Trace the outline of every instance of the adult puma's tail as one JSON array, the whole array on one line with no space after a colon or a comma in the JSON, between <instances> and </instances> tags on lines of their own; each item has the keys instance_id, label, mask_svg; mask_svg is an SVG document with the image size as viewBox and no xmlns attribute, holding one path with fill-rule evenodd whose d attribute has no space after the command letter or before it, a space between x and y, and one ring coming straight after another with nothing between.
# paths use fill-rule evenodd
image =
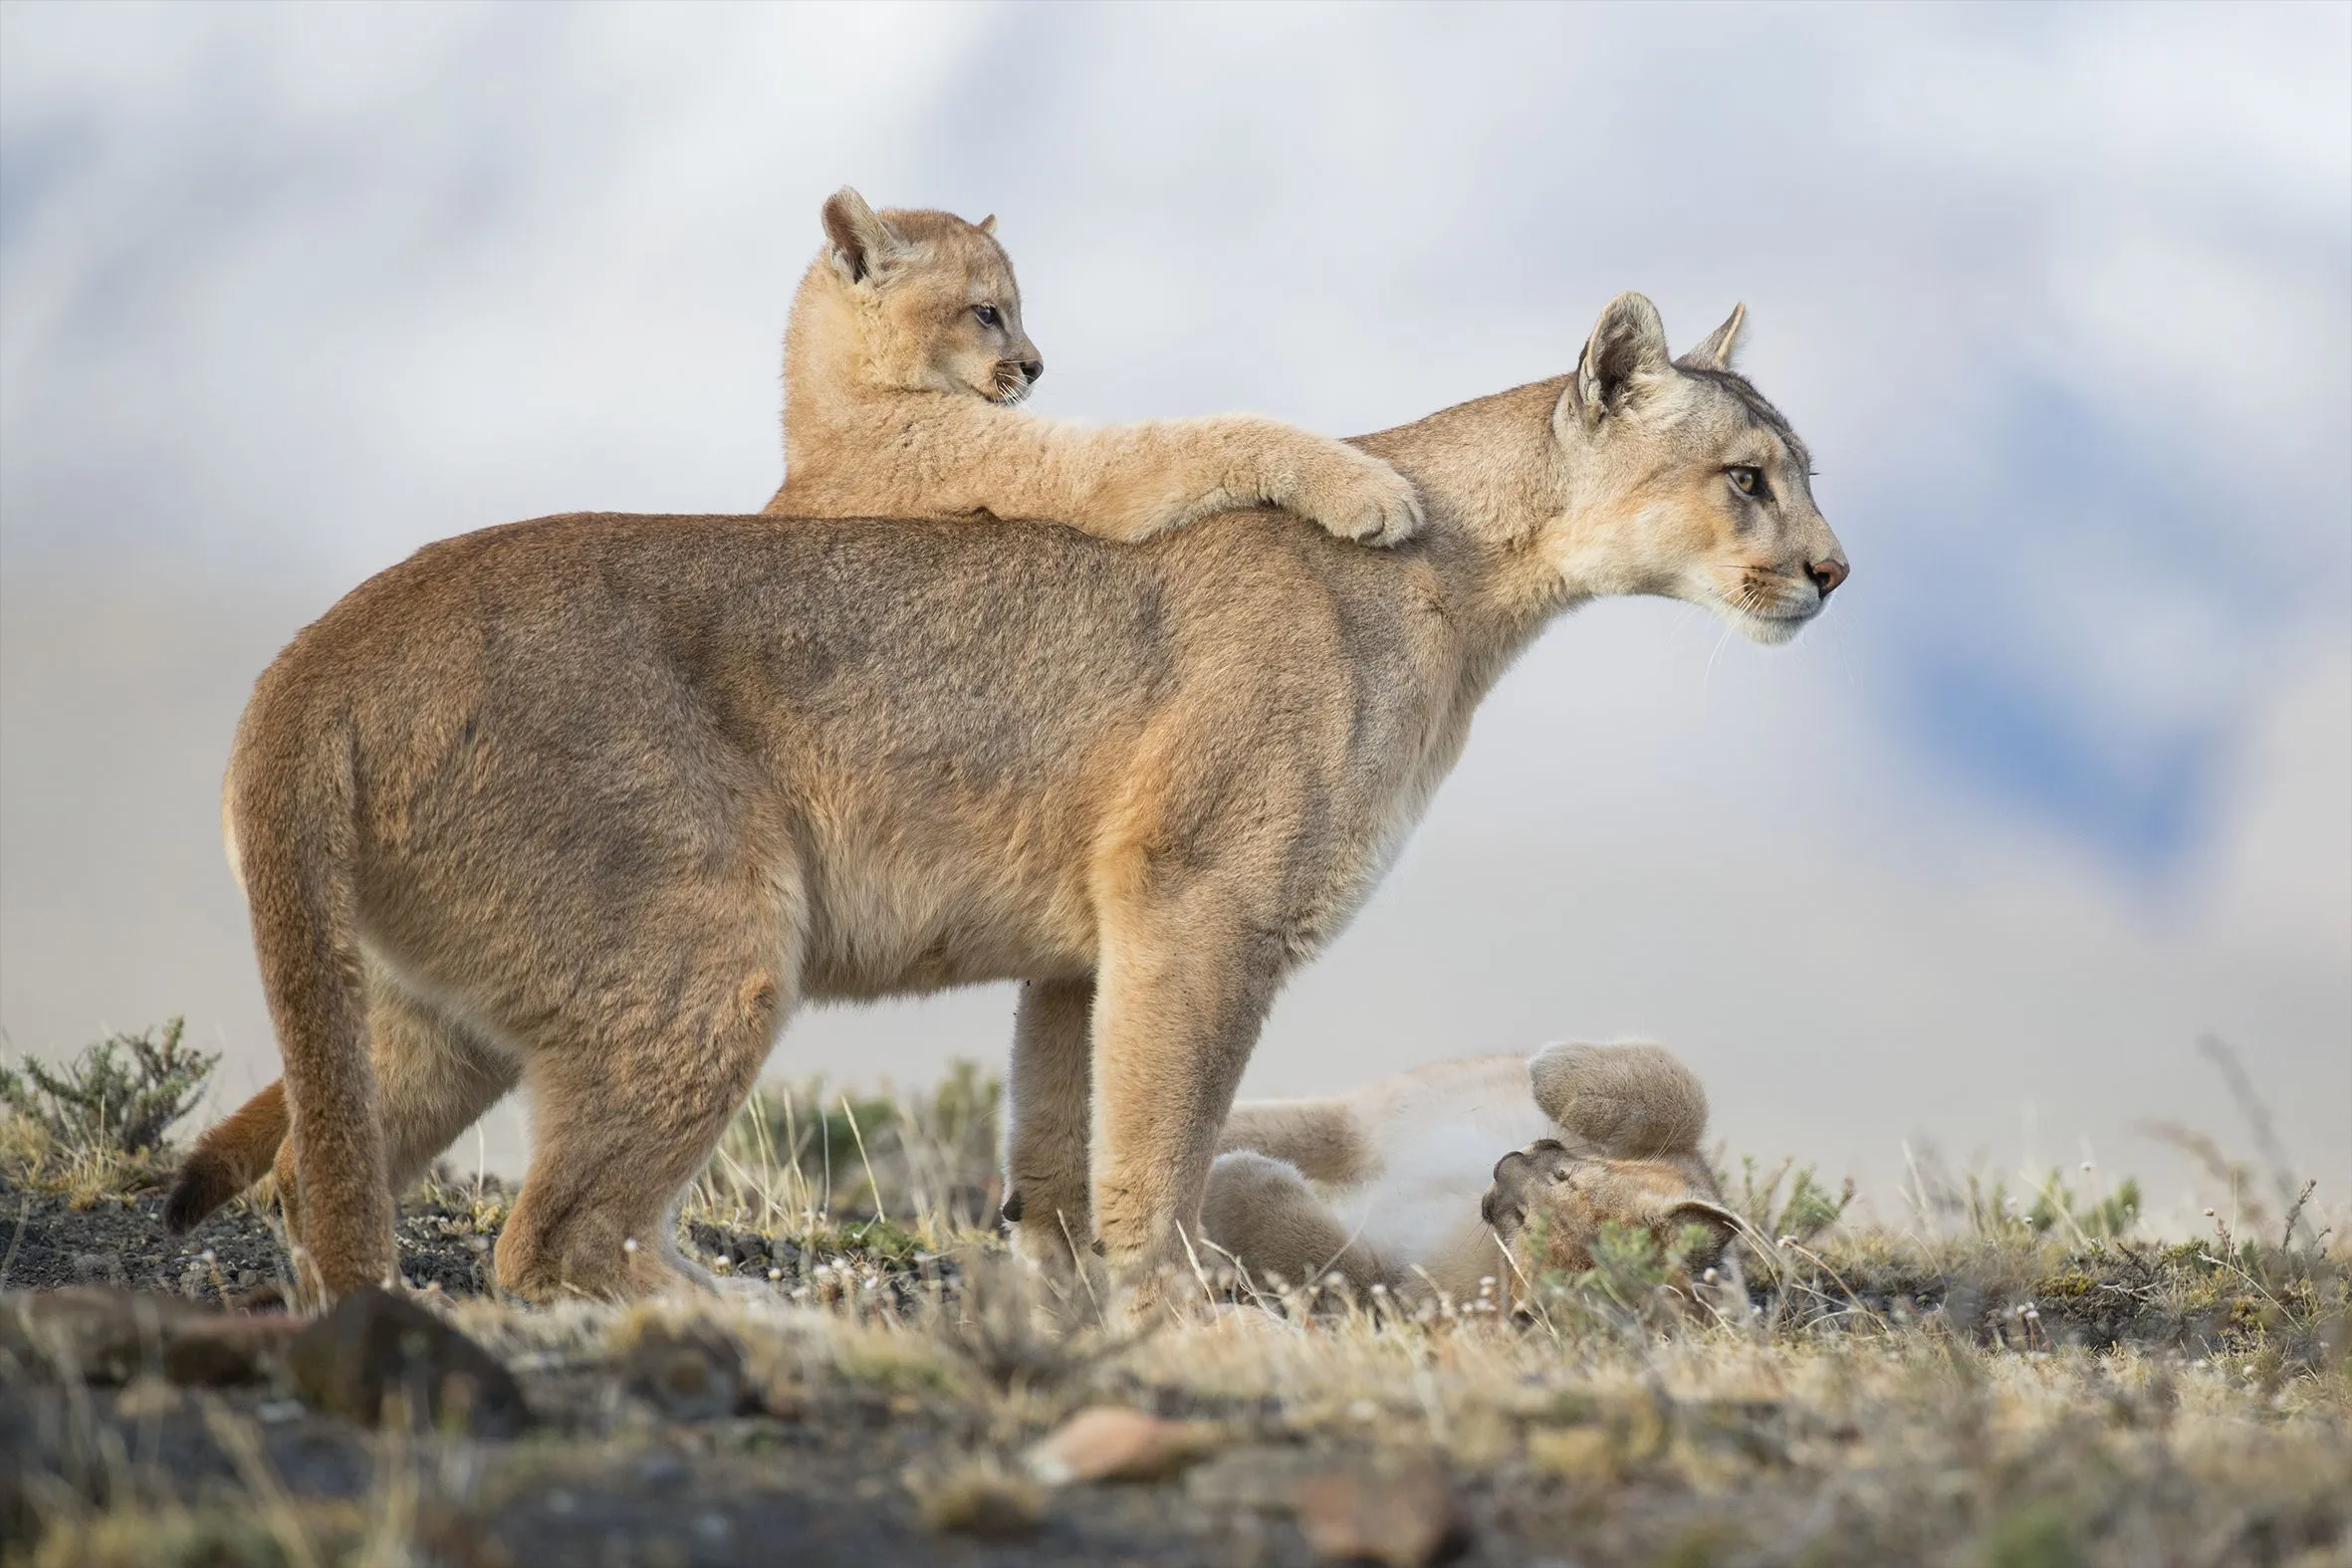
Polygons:
<instances>
[{"instance_id":1,"label":"adult puma's tail","mask_svg":"<svg viewBox=\"0 0 2352 1568\"><path fill-rule=\"evenodd\" d=\"M268 1085L238 1110L203 1134L181 1165L162 1211L165 1224L174 1233L185 1233L215 1210L250 1187L271 1169L289 1126L284 1084L282 1079Z\"/></svg>"},{"instance_id":2,"label":"adult puma's tail","mask_svg":"<svg viewBox=\"0 0 2352 1568\"><path fill-rule=\"evenodd\" d=\"M300 1186L300 1243L323 1291L331 1297L385 1280L393 1268L392 1208L375 1080L367 1048L360 957L354 932L355 763L350 716L339 705L317 700L289 656L263 677L244 718L233 754L229 809L265 993L285 1063L283 1086Z\"/></svg>"}]
</instances>

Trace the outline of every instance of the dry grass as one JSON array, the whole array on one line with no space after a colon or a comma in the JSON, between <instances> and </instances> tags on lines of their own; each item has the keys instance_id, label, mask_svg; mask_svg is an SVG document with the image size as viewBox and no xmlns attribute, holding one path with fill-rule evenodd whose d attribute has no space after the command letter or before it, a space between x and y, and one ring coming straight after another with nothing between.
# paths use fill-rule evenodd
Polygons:
<instances>
[{"instance_id":1,"label":"dry grass","mask_svg":"<svg viewBox=\"0 0 2352 1568\"><path fill-rule=\"evenodd\" d=\"M1481 1301L1416 1306L1315 1288L1242 1296L1206 1280L1194 1316L1140 1333L1105 1323L1084 1291L1058 1297L1009 1260L983 1219L994 1206L993 1086L976 1072L904 1100L778 1092L747 1114L686 1213L688 1238L745 1283L717 1299L525 1310L483 1296L445 1300L449 1317L516 1368L549 1421L541 1437L502 1447L358 1437L370 1479L353 1494L290 1469L265 1394L205 1410L211 1479L141 1457L140 1436L195 1396L60 1394L9 1563L519 1563L513 1519L554 1530L571 1508L623 1497L681 1543L670 1561L757 1560L744 1532L762 1488L807 1486L796 1508L849 1510L885 1544L929 1540L922 1554L970 1561L1308 1561L1303 1540L1283 1513L1283 1478L1306 1462L1408 1448L1437 1456L1473 1521L1472 1562L1615 1564L1949 1564L1953 1568L2352 1563L2352 1254L2305 1204L2245 1202L2283 1189L2237 1168L2240 1202L2202 1237L2146 1238L2114 1188L2076 1192L2054 1179L2017 1198L1923 1169L1908 1229L1847 1229L1842 1196L1792 1170L1752 1169L1728 1183L1753 1232L1716 1277L1683 1291L1669 1260L1623 1237L1585 1275L1538 1280L1523 1317ZM1154 1484L1043 1492L1021 1469L1020 1453L1076 1408L1108 1402L1211 1424L1222 1445L1186 1476ZM689 1437L628 1405L614 1368L651 1332L724 1339L763 1415L699 1427ZM0 1130L0 1172L16 1192L102 1170L18 1118ZM409 1229L484 1243L505 1216L498 1190L444 1182ZM638 1484L671 1452L691 1452L681 1478Z\"/></svg>"}]
</instances>

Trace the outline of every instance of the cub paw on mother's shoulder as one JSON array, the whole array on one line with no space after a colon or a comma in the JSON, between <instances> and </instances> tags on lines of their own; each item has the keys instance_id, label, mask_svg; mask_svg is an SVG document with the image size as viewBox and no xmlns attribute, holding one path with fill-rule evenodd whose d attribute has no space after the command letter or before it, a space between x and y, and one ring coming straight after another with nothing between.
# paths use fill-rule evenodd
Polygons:
<instances>
[{"instance_id":1,"label":"cub paw on mother's shoulder","mask_svg":"<svg viewBox=\"0 0 2352 1568\"><path fill-rule=\"evenodd\" d=\"M1290 507L1338 538L1382 548L1400 544L1419 533L1425 521L1421 500L1412 483L1383 461L1346 447L1336 448L1325 470L1301 476L1297 494L1288 500Z\"/></svg>"}]
</instances>

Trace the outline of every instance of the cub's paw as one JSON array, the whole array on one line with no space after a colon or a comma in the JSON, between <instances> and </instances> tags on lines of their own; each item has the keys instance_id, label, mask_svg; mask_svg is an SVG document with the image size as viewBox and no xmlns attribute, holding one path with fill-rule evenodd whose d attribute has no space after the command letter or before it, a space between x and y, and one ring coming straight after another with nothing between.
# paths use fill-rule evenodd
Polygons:
<instances>
[{"instance_id":1,"label":"cub's paw","mask_svg":"<svg viewBox=\"0 0 2352 1568\"><path fill-rule=\"evenodd\" d=\"M1559 1141L1543 1138L1523 1151L1507 1154L1493 1169L1493 1183L1481 1202L1482 1219L1508 1243L1519 1232L1529 1213L1546 1189L1561 1181L1576 1159Z\"/></svg>"},{"instance_id":2,"label":"cub's paw","mask_svg":"<svg viewBox=\"0 0 2352 1568\"><path fill-rule=\"evenodd\" d=\"M1340 448L1331 463L1306 476L1289 506L1336 537L1376 547L1390 547L1416 536L1426 520L1420 499L1410 481L1381 460L1348 448Z\"/></svg>"}]
</instances>

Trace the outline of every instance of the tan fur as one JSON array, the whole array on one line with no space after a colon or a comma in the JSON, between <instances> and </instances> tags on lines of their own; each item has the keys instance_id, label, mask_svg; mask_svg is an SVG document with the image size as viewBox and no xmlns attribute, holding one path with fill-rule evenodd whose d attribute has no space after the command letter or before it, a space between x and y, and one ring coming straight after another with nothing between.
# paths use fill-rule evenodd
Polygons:
<instances>
[{"instance_id":1,"label":"tan fur","mask_svg":"<svg viewBox=\"0 0 2352 1568\"><path fill-rule=\"evenodd\" d=\"M1376 1158L1346 1100L1252 1102L1237 1105L1226 1122L1219 1144L1220 1154L1238 1150L1253 1151L1288 1164L1311 1182L1346 1185L1363 1179L1377 1169Z\"/></svg>"},{"instance_id":2,"label":"tan fur","mask_svg":"<svg viewBox=\"0 0 2352 1568\"><path fill-rule=\"evenodd\" d=\"M1339 537L1384 545L1409 538L1422 524L1420 504L1410 484L1376 456L1270 419L1240 414L1089 428L1040 419L1017 408L1044 365L1022 325L1020 295L1011 263L992 230L934 210L872 211L854 190L843 188L823 209L827 242L800 284L786 336L785 483L766 508L770 514L817 517L998 518L1058 521L1127 543L1228 510L1264 503L1284 508Z\"/></svg>"},{"instance_id":3,"label":"tan fur","mask_svg":"<svg viewBox=\"0 0 2352 1568\"><path fill-rule=\"evenodd\" d=\"M1435 1063L1328 1100L1241 1103L1228 1120L1202 1205L1203 1236L1254 1280L1299 1282L1335 1273L1361 1291L1377 1284L1407 1297L1432 1291L1467 1301L1489 1286L1509 1300L1532 1278L1590 1267L1592 1243L1607 1223L1641 1228L1670 1243L1683 1224L1700 1223L1714 1231L1709 1255L1731 1237L1731 1222L1712 1171L1698 1149L1708 1121L1705 1094L1696 1077L1663 1046L1559 1044L1526 1058L1490 1056ZM1493 1164L1432 1151L1442 1140L1487 1149L1514 1103L1550 1132ZM1441 1203L1438 1225L1397 1224L1395 1210ZM1403 1234L1418 1234L1418 1246L1394 1243Z\"/></svg>"},{"instance_id":4,"label":"tan fur","mask_svg":"<svg viewBox=\"0 0 2352 1568\"><path fill-rule=\"evenodd\" d=\"M1269 514L1232 513L1130 548L1058 527L753 517L570 517L495 528L437 544L361 584L298 637L259 681L233 747L228 808L285 1072L301 1241L330 1293L381 1278L393 1264L390 1182L513 1081L534 1096L532 1167L494 1254L500 1283L527 1296L639 1293L691 1278L672 1242L673 1211L797 1006L1012 978L1030 982L1015 1039L1010 1165L1023 1253L1063 1263L1089 1236L1145 1302L1158 1269L1184 1259L1233 1091L1275 990L1352 917L1458 755L1486 690L1553 616L1600 593L1664 593L1711 606L1760 639L1777 640L1817 609L1836 543L1810 502L1794 437L1720 374L1673 366L1648 302L1626 295L1604 312L1578 374L1478 400L1360 442L1412 480L1431 509L1424 537L1392 555L1357 550ZM1724 464L1763 464L1769 505L1733 495Z\"/></svg>"}]
</instances>

